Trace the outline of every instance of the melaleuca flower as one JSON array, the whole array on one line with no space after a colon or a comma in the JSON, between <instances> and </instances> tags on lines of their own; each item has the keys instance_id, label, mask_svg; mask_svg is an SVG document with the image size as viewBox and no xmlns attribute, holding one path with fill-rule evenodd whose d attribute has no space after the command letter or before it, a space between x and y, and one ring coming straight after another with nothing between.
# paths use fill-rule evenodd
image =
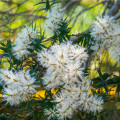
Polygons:
<instances>
[{"instance_id":1,"label":"melaleuca flower","mask_svg":"<svg viewBox=\"0 0 120 120\"><path fill-rule=\"evenodd\" d=\"M75 77L73 76L77 76L79 74L80 78L81 77L83 72L82 71L83 64L85 64L85 62L83 61L87 60L88 55L87 54L85 51L85 48L81 47L77 45L72 45L71 42L66 42L68 43L63 43L59 45L56 44L52 46L49 50L49 51L46 50L39 53L38 54L38 60L43 66L48 68L46 73L44 77L44 84L47 84L47 87L51 88L62 85L63 84L66 82L67 83L69 83L73 81ZM76 54L75 52L76 50Z\"/></svg>"},{"instance_id":2,"label":"melaleuca flower","mask_svg":"<svg viewBox=\"0 0 120 120\"><path fill-rule=\"evenodd\" d=\"M9 88L4 88L3 91L2 99L3 101L7 101L8 104L9 102L11 106L20 104L22 95L18 95L21 94L19 90L10 88L8 87Z\"/></svg>"},{"instance_id":3,"label":"melaleuca flower","mask_svg":"<svg viewBox=\"0 0 120 120\"><path fill-rule=\"evenodd\" d=\"M113 42L109 50L109 53L110 57L115 59L116 57L118 62L120 61L120 40L117 40L116 38L115 42Z\"/></svg>"},{"instance_id":4,"label":"melaleuca flower","mask_svg":"<svg viewBox=\"0 0 120 120\"><path fill-rule=\"evenodd\" d=\"M52 118L54 115L57 116L58 119L62 120L66 118L71 118L73 114L77 109L81 110L88 111L88 113L93 112L91 113L95 114L103 109L102 105L103 103L103 101L101 97L97 97L92 94L92 92L90 92L92 88L90 80L86 77L84 75L84 71L83 73L85 63L88 57L87 53L86 52L85 53L86 49L78 45L72 45L72 43L68 41L68 42L60 44L61 45L55 44L52 46L47 50L42 51L39 53L38 54L38 60L40 63L42 65L47 68L46 72L44 76L43 84L45 85L47 89L57 88L61 88L59 92L53 97L53 102L58 103L53 109L52 114L52 116L49 111L49 113Z\"/></svg>"},{"instance_id":5,"label":"melaleuca flower","mask_svg":"<svg viewBox=\"0 0 120 120\"><path fill-rule=\"evenodd\" d=\"M6 85L13 84L14 83L18 83L19 81L15 78L18 76L14 76L16 75L12 73L14 72L10 71L7 67L6 69L2 69L0 70L0 74L1 82L2 82Z\"/></svg>"},{"instance_id":6,"label":"melaleuca flower","mask_svg":"<svg viewBox=\"0 0 120 120\"><path fill-rule=\"evenodd\" d=\"M51 120L49 119L54 118L57 112L56 110L50 109L45 109L44 112L45 115L48 116L48 120Z\"/></svg>"},{"instance_id":7,"label":"melaleuca flower","mask_svg":"<svg viewBox=\"0 0 120 120\"><path fill-rule=\"evenodd\" d=\"M58 34L60 33L58 29L60 28L61 22L63 18L64 14L64 10L63 10L61 5L59 4L57 4L53 6L50 11L47 15L47 17L46 15L47 19L44 25L44 27L47 33L49 34L53 34L54 32Z\"/></svg>"},{"instance_id":8,"label":"melaleuca flower","mask_svg":"<svg viewBox=\"0 0 120 120\"><path fill-rule=\"evenodd\" d=\"M94 39L95 41L95 45L94 45L90 48L93 49L96 53L98 50L101 54L101 52L103 49L111 51L110 52L110 56L113 58L119 58L120 54L120 31L119 27L120 29L120 24L118 23L114 20L113 21L113 17L110 17L106 15L107 16L105 16L101 18L97 17L97 18L93 23L93 27L91 31L91 35Z\"/></svg>"},{"instance_id":9,"label":"melaleuca flower","mask_svg":"<svg viewBox=\"0 0 120 120\"><path fill-rule=\"evenodd\" d=\"M1 69L0 72L1 73L0 76L2 83L4 84L3 89L2 98L3 100L8 102L11 105L17 105L24 101L28 100L26 99L28 98L33 94L37 92L35 89L39 86L35 85L34 84L36 79L29 74L29 70L25 71L22 71L14 72L11 70L5 69Z\"/></svg>"},{"instance_id":10,"label":"melaleuca flower","mask_svg":"<svg viewBox=\"0 0 120 120\"><path fill-rule=\"evenodd\" d=\"M29 49L33 49L34 48L31 44L35 42L34 40L38 38L37 31L27 26L21 31L23 32L18 33L18 35L16 39L15 40L15 45L12 49L13 55L17 58L15 59L22 60L27 57L31 54L29 50Z\"/></svg>"}]
</instances>

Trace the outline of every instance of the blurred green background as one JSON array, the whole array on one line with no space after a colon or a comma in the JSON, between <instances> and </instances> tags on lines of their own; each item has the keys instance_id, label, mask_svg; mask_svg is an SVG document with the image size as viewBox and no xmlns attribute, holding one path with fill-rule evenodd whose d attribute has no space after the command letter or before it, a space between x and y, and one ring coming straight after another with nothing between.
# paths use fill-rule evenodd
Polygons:
<instances>
[{"instance_id":1,"label":"blurred green background","mask_svg":"<svg viewBox=\"0 0 120 120\"><path fill-rule=\"evenodd\" d=\"M45 21L45 17L47 13L45 10L43 10L46 6L46 4L44 2L46 2L46 0L1 0L0 3L0 42L3 42L9 40L9 39L14 42L14 40L16 37L18 32L20 32L23 27L27 25L35 26L35 24L38 31L41 29L44 31L44 30L42 27L42 26ZM70 35L74 35L73 36L89 29L92 27L92 22L95 20L96 16L100 16L103 15L107 3L106 1L98 0L82 0L80 1L78 0L78 3L74 4L71 5L66 11L66 15L65 17L69 23L69 27L71 28ZM102 66L102 71L106 71L109 72L111 68L116 62L117 61L109 58L107 58L107 54L105 54L101 56L100 59L102 61L101 68ZM92 62L96 64L92 64L91 67L91 75L90 77L92 78L98 76L97 71L93 70L98 66L98 62L97 58L94 59L96 60ZM64 6L71 1L69 0L58 0ZM109 61L110 64L106 66L105 63L106 65L106 59L108 59L107 61ZM118 65L117 68L115 70L115 74L119 74L117 73L118 69ZM48 35L44 36L47 38L50 36ZM43 2L42 4L37 4L41 2ZM47 43L47 47L49 45L51 45ZM106 10L106 11L107 12L109 9ZM110 4L113 5L113 3ZM51 1L53 0L48 0ZM115 0L111 0L113 1Z\"/></svg>"},{"instance_id":2,"label":"blurred green background","mask_svg":"<svg viewBox=\"0 0 120 120\"><path fill-rule=\"evenodd\" d=\"M38 31L43 28L42 27L42 26L45 20L46 12L46 11L42 9L46 7L45 4L38 4L39 2L43 2L47 0L1 0L0 3L0 42L4 42L10 39L10 40L14 42L14 40L16 37L18 32L20 32L22 28L26 25L35 26L35 24ZM95 20L96 16L101 16L103 13L105 8L106 2L102 2L102 0L83 0L79 3L81 4L74 4L67 9L66 14L67 19L69 22L70 23L69 26L71 29L70 34L72 35L80 33L92 27L92 22ZM118 120L118 117L120 113L120 102L116 102L114 101L119 100L115 97L111 100L113 100L113 103L109 103L105 104L105 106L109 112L108 114L107 112L108 119L103 119L105 120L109 120L109 116L110 116L115 113L115 118L113 115L113 120ZM109 72L112 66L115 64L116 60L114 60L108 59L106 55L105 54L100 57L100 58L102 62L101 67L102 65L102 71L106 71ZM92 78L98 76L98 74L95 70L98 64L98 62L97 58L94 59L91 65L91 72L90 77ZM116 87L111 88L113 89L110 93L110 95L115 96L115 90L116 92ZM61 2L64 7L70 0L63 0L59 2ZM113 104L118 105L117 110L117 112L115 111L114 106ZM109 62L109 64L106 69L106 58ZM118 71L118 66L115 71L115 74L118 74L117 69ZM106 116L106 113L104 113L104 116ZM108 11L107 9L106 13Z\"/></svg>"},{"instance_id":3,"label":"blurred green background","mask_svg":"<svg viewBox=\"0 0 120 120\"><path fill-rule=\"evenodd\" d=\"M45 16L46 14L46 12L41 9L45 8L45 4L38 4L38 3L46 0L1 0L0 3L0 41L9 39L9 36L12 41L15 37L17 32L18 32L26 25L31 25L32 23L36 23L37 29L39 30L42 25L42 24L45 19L39 17L41 16ZM66 18L67 17L69 21L70 19L70 27L72 27L71 33L74 34L76 34L81 32L91 27L93 21L96 17L101 15L104 9L104 4L97 0L83 0L83 1L79 3L81 4L73 5L67 10ZM63 5L64 6L71 0L62 0L64 1L60 1ZM79 16L78 14L82 11L83 11ZM86 10L87 9L89 10Z\"/></svg>"}]
</instances>

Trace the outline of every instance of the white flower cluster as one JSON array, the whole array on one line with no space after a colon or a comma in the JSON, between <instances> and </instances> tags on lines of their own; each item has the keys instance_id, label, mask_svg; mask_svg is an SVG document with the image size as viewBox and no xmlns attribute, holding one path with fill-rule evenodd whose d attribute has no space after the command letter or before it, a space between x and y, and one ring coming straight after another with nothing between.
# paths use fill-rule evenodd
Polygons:
<instances>
[{"instance_id":1,"label":"white flower cluster","mask_svg":"<svg viewBox=\"0 0 120 120\"><path fill-rule=\"evenodd\" d=\"M12 49L13 55L17 58L15 59L22 60L27 57L31 54L28 49L32 49L34 48L30 45L35 42L34 39L38 38L37 31L27 26L21 31L23 32L18 33L18 35L16 39L15 40L15 45Z\"/></svg>"},{"instance_id":2,"label":"white flower cluster","mask_svg":"<svg viewBox=\"0 0 120 120\"><path fill-rule=\"evenodd\" d=\"M103 101L101 97L93 96L93 94L91 92L92 86L91 88L90 80L85 77L84 78L83 72L85 61L87 60L88 56L86 52L85 53L85 48L81 47L78 45L72 45L72 43L71 42L67 42L59 45L56 44L52 46L49 50L41 51L43 52L38 53L38 60L40 63L42 65L47 68L46 74L44 76L44 83L48 89L55 88L62 88L60 93L58 92L54 97L54 101L52 102L56 102L59 103L55 106L54 110L45 110L45 114L49 116L49 118L55 116L59 119L62 120L67 117L71 118L73 114L73 112L77 110L77 109L87 111L89 114L89 112L93 112L95 114L103 109L102 105L103 103Z\"/></svg>"},{"instance_id":3,"label":"white flower cluster","mask_svg":"<svg viewBox=\"0 0 120 120\"><path fill-rule=\"evenodd\" d=\"M1 82L4 84L2 96L3 101L7 101L7 103L8 103L12 106L14 105L18 105L22 102L27 100L32 94L36 93L35 87L36 89L37 87L37 85L34 85L35 81L35 78L33 77L31 77L30 73L29 75L29 70L25 71L12 72L14 71L7 69L2 69L0 70L0 74Z\"/></svg>"},{"instance_id":4,"label":"white flower cluster","mask_svg":"<svg viewBox=\"0 0 120 120\"><path fill-rule=\"evenodd\" d=\"M96 21L93 22L93 27L91 31L91 35L94 39L95 40L96 40L95 46L90 47L93 49L93 50L101 52L104 48L110 51L110 54L111 58L119 58L120 56L120 25L118 22L117 24L115 20L113 20L113 17L110 17L106 15L107 16L105 16L101 18L97 17Z\"/></svg>"},{"instance_id":5,"label":"white flower cluster","mask_svg":"<svg viewBox=\"0 0 120 120\"><path fill-rule=\"evenodd\" d=\"M46 24L45 22L44 27L47 33L53 35L53 34L55 31L58 35L60 33L58 29L59 29L61 24L61 20L63 19L64 14L64 10L63 10L61 5L59 4L57 4L53 6L50 11L47 15L46 18L47 16Z\"/></svg>"},{"instance_id":6,"label":"white flower cluster","mask_svg":"<svg viewBox=\"0 0 120 120\"><path fill-rule=\"evenodd\" d=\"M60 86L66 83L67 84L71 84L78 81L78 75L81 79L82 77L83 71L82 73L83 68L82 67L85 62L86 61L88 56L86 52L85 53L85 48L81 47L77 45L72 45L71 41L66 43L63 43L59 45L57 44L53 45L49 50L43 50L42 52L38 53L38 60L44 67L48 68L46 73L44 77L44 85L47 85L48 88L55 88L56 86ZM73 76L74 78L74 79L72 78Z\"/></svg>"}]
</instances>

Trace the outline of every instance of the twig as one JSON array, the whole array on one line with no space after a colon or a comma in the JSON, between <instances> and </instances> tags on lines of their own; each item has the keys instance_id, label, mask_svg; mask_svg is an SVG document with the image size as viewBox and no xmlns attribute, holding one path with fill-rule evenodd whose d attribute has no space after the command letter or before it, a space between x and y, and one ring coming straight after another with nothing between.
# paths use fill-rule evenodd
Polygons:
<instances>
[{"instance_id":1,"label":"twig","mask_svg":"<svg viewBox=\"0 0 120 120\"><path fill-rule=\"evenodd\" d=\"M27 17L32 17L36 19L37 18L41 18L46 19L46 17L45 16L41 16L29 14L23 14L23 12L19 13L8 13L5 11L0 11L0 14L6 14L12 16L19 16L17 15Z\"/></svg>"},{"instance_id":2,"label":"twig","mask_svg":"<svg viewBox=\"0 0 120 120\"><path fill-rule=\"evenodd\" d=\"M102 15L103 17L105 15L110 2L110 0L108 0L107 3L107 4Z\"/></svg>"},{"instance_id":3,"label":"twig","mask_svg":"<svg viewBox=\"0 0 120 120\"><path fill-rule=\"evenodd\" d=\"M120 120L120 115L118 113L115 105L112 106L114 106L114 110L118 118L118 120Z\"/></svg>"},{"instance_id":4,"label":"twig","mask_svg":"<svg viewBox=\"0 0 120 120\"><path fill-rule=\"evenodd\" d=\"M22 120L25 120L29 118L31 116L32 116L33 113L32 112L26 115L17 114L19 115L17 116L24 119Z\"/></svg>"},{"instance_id":5,"label":"twig","mask_svg":"<svg viewBox=\"0 0 120 120\"><path fill-rule=\"evenodd\" d=\"M112 68L114 69L111 69L110 73L112 73L118 64L118 63L117 61L113 67Z\"/></svg>"},{"instance_id":6,"label":"twig","mask_svg":"<svg viewBox=\"0 0 120 120\"><path fill-rule=\"evenodd\" d=\"M106 2L108 1L102 1L98 3L86 9L86 8L82 10L77 14L73 23L72 28L74 26L76 22L78 17L85 12L97 6Z\"/></svg>"},{"instance_id":7,"label":"twig","mask_svg":"<svg viewBox=\"0 0 120 120\"><path fill-rule=\"evenodd\" d=\"M89 29L83 32L78 34L70 39L71 41L76 42L79 38L81 35L89 33L91 29Z\"/></svg>"},{"instance_id":8,"label":"twig","mask_svg":"<svg viewBox=\"0 0 120 120\"><path fill-rule=\"evenodd\" d=\"M117 0L109 11L108 14L109 16L113 16L119 11L120 7L120 0Z\"/></svg>"},{"instance_id":9,"label":"twig","mask_svg":"<svg viewBox=\"0 0 120 120\"><path fill-rule=\"evenodd\" d=\"M116 20L120 18L120 12L116 14L113 18L113 20Z\"/></svg>"},{"instance_id":10,"label":"twig","mask_svg":"<svg viewBox=\"0 0 120 120\"><path fill-rule=\"evenodd\" d=\"M16 3L12 1L3 1L9 4L16 4L16 6L11 8L5 12L8 12L16 8L17 7L19 7L23 4L29 0L25 0L20 3Z\"/></svg>"},{"instance_id":11,"label":"twig","mask_svg":"<svg viewBox=\"0 0 120 120\"><path fill-rule=\"evenodd\" d=\"M97 115L97 120L99 120L100 116L100 115L101 114Z\"/></svg>"},{"instance_id":12,"label":"twig","mask_svg":"<svg viewBox=\"0 0 120 120\"><path fill-rule=\"evenodd\" d=\"M74 5L72 4L76 4L80 2L82 0L71 0L71 1L67 3L63 9L66 10L70 7Z\"/></svg>"}]
</instances>

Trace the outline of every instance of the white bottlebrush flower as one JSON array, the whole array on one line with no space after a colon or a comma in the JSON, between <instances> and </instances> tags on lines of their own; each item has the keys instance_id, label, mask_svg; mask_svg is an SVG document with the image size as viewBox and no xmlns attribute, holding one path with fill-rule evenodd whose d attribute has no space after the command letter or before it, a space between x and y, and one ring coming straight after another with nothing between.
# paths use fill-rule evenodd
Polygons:
<instances>
[{"instance_id":1,"label":"white bottlebrush flower","mask_svg":"<svg viewBox=\"0 0 120 120\"><path fill-rule=\"evenodd\" d=\"M55 86L60 86L66 83L69 83L75 80L74 78L78 75L78 76L82 76L82 71L83 69L81 65L86 61L88 56L86 52L85 53L85 48L83 48L77 45L72 45L72 43L71 42L67 42L59 45L56 44L51 47L48 51L46 50L39 53L38 54L38 60L40 63L42 65L47 68L48 68L46 73L44 77L44 81L45 85L47 85L48 88L57 87ZM75 50L77 51L75 54ZM79 55L78 53L79 50ZM70 77L72 77L73 75L73 78ZM70 81L69 79L70 78Z\"/></svg>"},{"instance_id":2,"label":"white bottlebrush flower","mask_svg":"<svg viewBox=\"0 0 120 120\"><path fill-rule=\"evenodd\" d=\"M0 77L3 83L4 81L5 85L14 84L19 82L19 80L18 80L16 75L14 74L16 73L14 73L10 70L7 68L5 69L0 69Z\"/></svg>"},{"instance_id":3,"label":"white bottlebrush flower","mask_svg":"<svg viewBox=\"0 0 120 120\"><path fill-rule=\"evenodd\" d=\"M68 40L68 42L60 44L61 45L55 44L48 49L39 53L38 54L38 60L40 63L42 65L47 68L46 72L44 76L43 84L45 85L47 89L57 88L57 87L61 88L60 92L59 92L52 98L55 100L51 101L57 103L57 104L54 109L57 111L52 113L48 112L46 113L49 113L49 118L56 116L59 120L62 120L68 118L72 118L73 113L78 109L81 110L88 111L88 113L91 112L95 114L103 109L102 107L103 101L101 98L95 96L90 92L92 88L91 83L91 82L88 78L84 76L83 72L84 68L84 65L88 57L87 53L85 52L85 48L81 47L78 45L74 45L70 42ZM97 101L98 99L98 103Z\"/></svg>"},{"instance_id":4,"label":"white bottlebrush flower","mask_svg":"<svg viewBox=\"0 0 120 120\"><path fill-rule=\"evenodd\" d=\"M21 94L19 90L10 88L8 87L9 88L4 88L2 96L2 100L4 101L8 101L6 102L9 103L11 106L20 104L21 102L21 97L23 97L19 95Z\"/></svg>"},{"instance_id":5,"label":"white bottlebrush flower","mask_svg":"<svg viewBox=\"0 0 120 120\"><path fill-rule=\"evenodd\" d=\"M29 49L23 46L24 45L20 46L16 45L15 47L13 47L12 51L13 49L13 55L17 58L15 59L22 60L23 60L23 59L28 57L30 54L31 53L27 50Z\"/></svg>"},{"instance_id":6,"label":"white bottlebrush flower","mask_svg":"<svg viewBox=\"0 0 120 120\"><path fill-rule=\"evenodd\" d=\"M88 96L88 95L83 93L82 98L80 101L79 107L83 106L82 107L82 109L85 111L87 111L87 113L93 112L91 113L96 114L97 112L101 112L102 108L103 110L103 105L102 107L103 102L102 98L95 95L96 96Z\"/></svg>"},{"instance_id":7,"label":"white bottlebrush flower","mask_svg":"<svg viewBox=\"0 0 120 120\"><path fill-rule=\"evenodd\" d=\"M41 52L37 54L38 58L37 60L40 62L41 62L42 65L47 68L48 66L49 68L49 63L48 63L52 58L52 57L49 52L50 51L44 50L42 51Z\"/></svg>"},{"instance_id":8,"label":"white bottlebrush flower","mask_svg":"<svg viewBox=\"0 0 120 120\"><path fill-rule=\"evenodd\" d=\"M59 106L56 106L56 109L58 113L57 115L56 113L56 115L58 119L59 120L63 120L67 118L71 118L73 114L73 110L70 106L68 102L66 101L67 102L63 102L57 105Z\"/></svg>"},{"instance_id":9,"label":"white bottlebrush flower","mask_svg":"<svg viewBox=\"0 0 120 120\"><path fill-rule=\"evenodd\" d=\"M22 71L14 72L11 70L5 69L1 69L0 72L0 77L5 85L4 84L2 96L3 100L7 101L7 102L11 104L9 105L17 105L21 103L22 102L27 100L27 98L31 97L31 95L37 92L36 89L39 86L35 85L34 84L36 79L29 74L29 70L25 71Z\"/></svg>"},{"instance_id":10,"label":"white bottlebrush flower","mask_svg":"<svg viewBox=\"0 0 120 120\"><path fill-rule=\"evenodd\" d=\"M117 60L120 56L120 31L119 27L120 29L120 24L118 23L114 20L113 21L113 17L109 17L107 14L106 16L99 18L98 16L96 19L93 23L93 27L91 31L91 35L94 39L95 41L95 45L94 45L90 48L92 49L96 52L99 51L101 53L102 50L105 49L109 51L111 59L112 58L117 58Z\"/></svg>"},{"instance_id":11,"label":"white bottlebrush flower","mask_svg":"<svg viewBox=\"0 0 120 120\"><path fill-rule=\"evenodd\" d=\"M48 116L48 120L51 120L49 119L54 118L57 112L54 107L54 109L49 108L51 109L45 109L44 112L45 115Z\"/></svg>"},{"instance_id":12,"label":"white bottlebrush flower","mask_svg":"<svg viewBox=\"0 0 120 120\"><path fill-rule=\"evenodd\" d=\"M119 64L120 58L120 46L119 45L115 45L117 46L115 47L110 48L109 53L110 57L114 59L116 59L116 57ZM119 42L119 44L120 44L120 43Z\"/></svg>"},{"instance_id":13,"label":"white bottlebrush flower","mask_svg":"<svg viewBox=\"0 0 120 120\"><path fill-rule=\"evenodd\" d=\"M46 17L47 17L47 19L44 25L44 28L49 35L51 33L52 35L55 31L58 35L59 34L59 30L57 29L59 29L61 24L61 20L63 19L64 12L61 5L59 4L57 4L53 6L50 11Z\"/></svg>"},{"instance_id":14,"label":"white bottlebrush flower","mask_svg":"<svg viewBox=\"0 0 120 120\"><path fill-rule=\"evenodd\" d=\"M13 55L17 58L15 59L21 60L27 57L31 54L28 49L33 49L33 46L30 45L35 42L34 40L38 38L37 31L32 28L31 28L27 26L21 31L23 32L18 33L18 35L16 39L15 40L15 45L12 49Z\"/></svg>"},{"instance_id":15,"label":"white bottlebrush flower","mask_svg":"<svg viewBox=\"0 0 120 120\"><path fill-rule=\"evenodd\" d=\"M79 66L81 65L77 63L75 64L70 64L66 65L66 67L67 71L66 71L70 78L74 80L74 78L79 76L81 79L83 75L83 71L82 70L84 69Z\"/></svg>"},{"instance_id":16,"label":"white bottlebrush flower","mask_svg":"<svg viewBox=\"0 0 120 120\"><path fill-rule=\"evenodd\" d=\"M62 120L67 118L71 118L73 114L73 110L71 104L72 102L70 96L61 91L60 93L55 95L54 98L53 102L58 103L53 109L56 110L56 113L53 115L56 116L58 120Z\"/></svg>"},{"instance_id":17,"label":"white bottlebrush flower","mask_svg":"<svg viewBox=\"0 0 120 120\"><path fill-rule=\"evenodd\" d=\"M102 98L95 95L95 97L94 95L92 99L90 96L89 100L90 98L90 102L92 102L90 109L90 111L94 113L95 115L97 111L99 113L101 110L102 112L103 106L102 107L103 102L103 99Z\"/></svg>"},{"instance_id":18,"label":"white bottlebrush flower","mask_svg":"<svg viewBox=\"0 0 120 120\"><path fill-rule=\"evenodd\" d=\"M105 38L107 41L107 37L111 34L112 31L111 30L113 25L111 24L114 24L112 20L112 17L110 17L106 15L106 16L99 18L98 16L96 19L93 23L93 27L91 33L91 35L95 40L103 42L101 41L104 41Z\"/></svg>"}]
</instances>

